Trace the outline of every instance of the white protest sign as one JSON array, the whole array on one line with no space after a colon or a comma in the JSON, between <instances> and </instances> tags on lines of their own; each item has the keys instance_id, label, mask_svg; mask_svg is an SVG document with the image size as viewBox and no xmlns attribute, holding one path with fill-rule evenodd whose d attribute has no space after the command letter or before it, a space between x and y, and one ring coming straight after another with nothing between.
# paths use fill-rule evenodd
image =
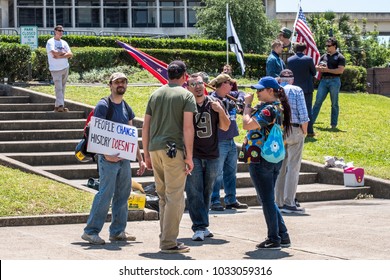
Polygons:
<instances>
[{"instance_id":1,"label":"white protest sign","mask_svg":"<svg viewBox=\"0 0 390 280\"><path fill-rule=\"evenodd\" d=\"M136 157L138 144L138 132L137 128L129 125L114 122L96 117L92 117L89 126L90 126L87 152L109 155L117 155L122 158L135 161Z\"/></svg>"}]
</instances>

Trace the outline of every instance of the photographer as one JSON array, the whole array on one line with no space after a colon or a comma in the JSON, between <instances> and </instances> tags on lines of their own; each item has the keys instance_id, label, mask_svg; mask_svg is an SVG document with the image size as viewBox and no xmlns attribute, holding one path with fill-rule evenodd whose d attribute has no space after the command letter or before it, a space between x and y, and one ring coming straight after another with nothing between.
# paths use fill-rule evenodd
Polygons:
<instances>
[{"instance_id":1,"label":"photographer","mask_svg":"<svg viewBox=\"0 0 390 280\"><path fill-rule=\"evenodd\" d=\"M223 184L225 193L224 202L227 209L244 209L248 208L248 205L238 202L236 198L236 183L237 161L237 149L234 141L234 137L239 135L238 127L236 121L236 116L238 112L236 103L244 104L245 92L232 91L232 86L236 81L226 74L220 74L210 82L210 85L216 88L216 91L210 93L210 95L221 100L227 110L231 122L228 130L226 131L218 130L219 164L218 166L219 174L214 185L211 200L211 210L218 211L224 211L224 207L221 205L220 198L220 190ZM227 94L235 99L227 98Z\"/></svg>"}]
</instances>

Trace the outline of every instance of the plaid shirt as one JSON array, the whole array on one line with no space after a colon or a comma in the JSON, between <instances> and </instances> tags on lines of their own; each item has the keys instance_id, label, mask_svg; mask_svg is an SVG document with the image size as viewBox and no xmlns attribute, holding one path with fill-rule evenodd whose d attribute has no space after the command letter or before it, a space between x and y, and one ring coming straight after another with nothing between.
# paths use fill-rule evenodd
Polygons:
<instances>
[{"instance_id":1,"label":"plaid shirt","mask_svg":"<svg viewBox=\"0 0 390 280\"><path fill-rule=\"evenodd\" d=\"M304 123L309 122L309 119L305 101L304 94L301 88L300 87L288 84L281 84L283 87L288 98L290 107L291 107L291 123L299 124L303 124Z\"/></svg>"}]
</instances>

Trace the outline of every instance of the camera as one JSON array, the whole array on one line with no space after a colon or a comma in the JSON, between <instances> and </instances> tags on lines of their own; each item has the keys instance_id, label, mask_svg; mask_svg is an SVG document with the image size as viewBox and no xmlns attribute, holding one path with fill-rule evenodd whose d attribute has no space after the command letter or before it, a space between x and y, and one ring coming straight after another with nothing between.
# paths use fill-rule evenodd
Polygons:
<instances>
[{"instance_id":1,"label":"camera","mask_svg":"<svg viewBox=\"0 0 390 280\"><path fill-rule=\"evenodd\" d=\"M176 156L177 151L176 146L176 144L172 142L171 144L171 142L167 142L166 147L167 145L167 148L166 153L169 158L175 158Z\"/></svg>"}]
</instances>

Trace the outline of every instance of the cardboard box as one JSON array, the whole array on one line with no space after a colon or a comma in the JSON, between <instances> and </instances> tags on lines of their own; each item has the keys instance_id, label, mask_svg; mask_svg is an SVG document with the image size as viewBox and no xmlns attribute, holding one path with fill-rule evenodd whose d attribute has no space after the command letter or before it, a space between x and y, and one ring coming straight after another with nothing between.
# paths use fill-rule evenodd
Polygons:
<instances>
[{"instance_id":1,"label":"cardboard box","mask_svg":"<svg viewBox=\"0 0 390 280\"><path fill-rule=\"evenodd\" d=\"M357 187L358 186L364 186L364 168L350 167L344 169L344 185L347 186Z\"/></svg>"},{"instance_id":2,"label":"cardboard box","mask_svg":"<svg viewBox=\"0 0 390 280\"><path fill-rule=\"evenodd\" d=\"M144 210L145 205L146 201L146 195L139 192L131 192L130 196L128 200L128 206L129 210Z\"/></svg>"}]
</instances>

